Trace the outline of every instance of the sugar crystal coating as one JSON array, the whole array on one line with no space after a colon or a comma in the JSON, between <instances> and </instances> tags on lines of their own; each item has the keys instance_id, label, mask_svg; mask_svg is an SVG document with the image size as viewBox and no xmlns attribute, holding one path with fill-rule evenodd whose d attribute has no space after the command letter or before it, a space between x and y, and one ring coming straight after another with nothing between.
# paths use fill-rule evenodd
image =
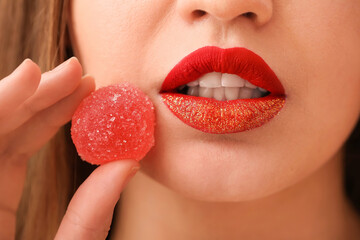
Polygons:
<instances>
[{"instance_id":1,"label":"sugar crystal coating","mask_svg":"<svg viewBox=\"0 0 360 240\"><path fill-rule=\"evenodd\" d=\"M83 100L77 109L72 119L71 135L79 156L84 160L92 164L103 164L107 162L118 160L127 159L141 160L154 145L154 131L155 119L154 106L148 97L139 89L127 83L100 88Z\"/></svg>"}]
</instances>

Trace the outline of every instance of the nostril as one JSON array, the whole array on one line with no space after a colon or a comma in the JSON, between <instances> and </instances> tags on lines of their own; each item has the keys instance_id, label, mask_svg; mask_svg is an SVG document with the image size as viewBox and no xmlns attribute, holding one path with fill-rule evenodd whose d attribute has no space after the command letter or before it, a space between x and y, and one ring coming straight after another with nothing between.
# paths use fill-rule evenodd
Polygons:
<instances>
[{"instance_id":1,"label":"nostril","mask_svg":"<svg viewBox=\"0 0 360 240\"><path fill-rule=\"evenodd\" d=\"M202 17L202 16L206 15L206 12L202 10L196 10L194 11L193 12L193 16L196 18Z\"/></svg>"},{"instance_id":2,"label":"nostril","mask_svg":"<svg viewBox=\"0 0 360 240\"><path fill-rule=\"evenodd\" d=\"M203 10L197 9L192 12L192 15L193 19L198 19L206 15L207 13L207 12ZM242 14L239 16L243 16L249 19L252 19L256 17L256 14L252 12L246 12Z\"/></svg>"},{"instance_id":3,"label":"nostril","mask_svg":"<svg viewBox=\"0 0 360 240\"><path fill-rule=\"evenodd\" d=\"M255 14L252 12L247 12L243 14L242 15L250 19L255 17Z\"/></svg>"}]
</instances>

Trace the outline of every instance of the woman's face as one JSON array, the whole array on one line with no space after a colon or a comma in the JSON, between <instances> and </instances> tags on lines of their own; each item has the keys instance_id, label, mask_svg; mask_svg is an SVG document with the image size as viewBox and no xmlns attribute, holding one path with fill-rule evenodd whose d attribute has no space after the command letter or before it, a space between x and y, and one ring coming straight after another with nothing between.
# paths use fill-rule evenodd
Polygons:
<instances>
[{"instance_id":1,"label":"woman's face","mask_svg":"<svg viewBox=\"0 0 360 240\"><path fill-rule=\"evenodd\" d=\"M73 50L84 66L84 71L94 76L98 87L128 81L140 87L151 99L155 105L157 121L154 147L142 161L142 171L155 180L179 193L195 199L210 201L240 201L260 198L279 191L300 181L332 159L340 149L351 132L359 116L360 104L360 2L355 0L302 0L217 0L139 0L135 1L115 0L72 0L70 27ZM221 48L244 47L260 55L276 74L285 89L286 103L278 115L265 125L248 131L229 134L211 134L192 128L176 118L162 101L159 92L163 82L169 72L179 61L192 52L204 46L217 46Z\"/></svg>"}]
</instances>

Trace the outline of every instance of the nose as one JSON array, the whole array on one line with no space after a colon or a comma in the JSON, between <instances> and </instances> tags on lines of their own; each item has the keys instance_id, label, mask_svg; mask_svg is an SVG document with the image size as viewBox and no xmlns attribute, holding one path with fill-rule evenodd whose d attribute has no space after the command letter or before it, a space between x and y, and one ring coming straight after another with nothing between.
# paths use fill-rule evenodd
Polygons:
<instances>
[{"instance_id":1,"label":"nose","mask_svg":"<svg viewBox=\"0 0 360 240\"><path fill-rule=\"evenodd\" d=\"M213 17L223 22L230 22L236 19L241 18L246 18L250 19L258 26L266 24L272 18L273 10L273 0L177 0L177 9L182 17L188 22L192 23L208 16Z\"/></svg>"}]
</instances>

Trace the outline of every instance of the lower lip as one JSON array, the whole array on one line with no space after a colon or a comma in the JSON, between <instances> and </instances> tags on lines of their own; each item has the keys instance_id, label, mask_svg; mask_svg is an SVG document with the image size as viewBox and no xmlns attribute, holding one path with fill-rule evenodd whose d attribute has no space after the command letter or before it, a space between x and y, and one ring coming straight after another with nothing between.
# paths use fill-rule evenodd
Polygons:
<instances>
[{"instance_id":1,"label":"lower lip","mask_svg":"<svg viewBox=\"0 0 360 240\"><path fill-rule=\"evenodd\" d=\"M191 127L207 133L219 134L236 133L246 131L260 127L271 120L278 114L285 104L285 96L274 96L270 95L262 98L246 99L242 99L227 101L219 101L211 98L197 97L176 93L169 93L161 93L163 103L169 108L171 112L183 122Z\"/></svg>"}]
</instances>

